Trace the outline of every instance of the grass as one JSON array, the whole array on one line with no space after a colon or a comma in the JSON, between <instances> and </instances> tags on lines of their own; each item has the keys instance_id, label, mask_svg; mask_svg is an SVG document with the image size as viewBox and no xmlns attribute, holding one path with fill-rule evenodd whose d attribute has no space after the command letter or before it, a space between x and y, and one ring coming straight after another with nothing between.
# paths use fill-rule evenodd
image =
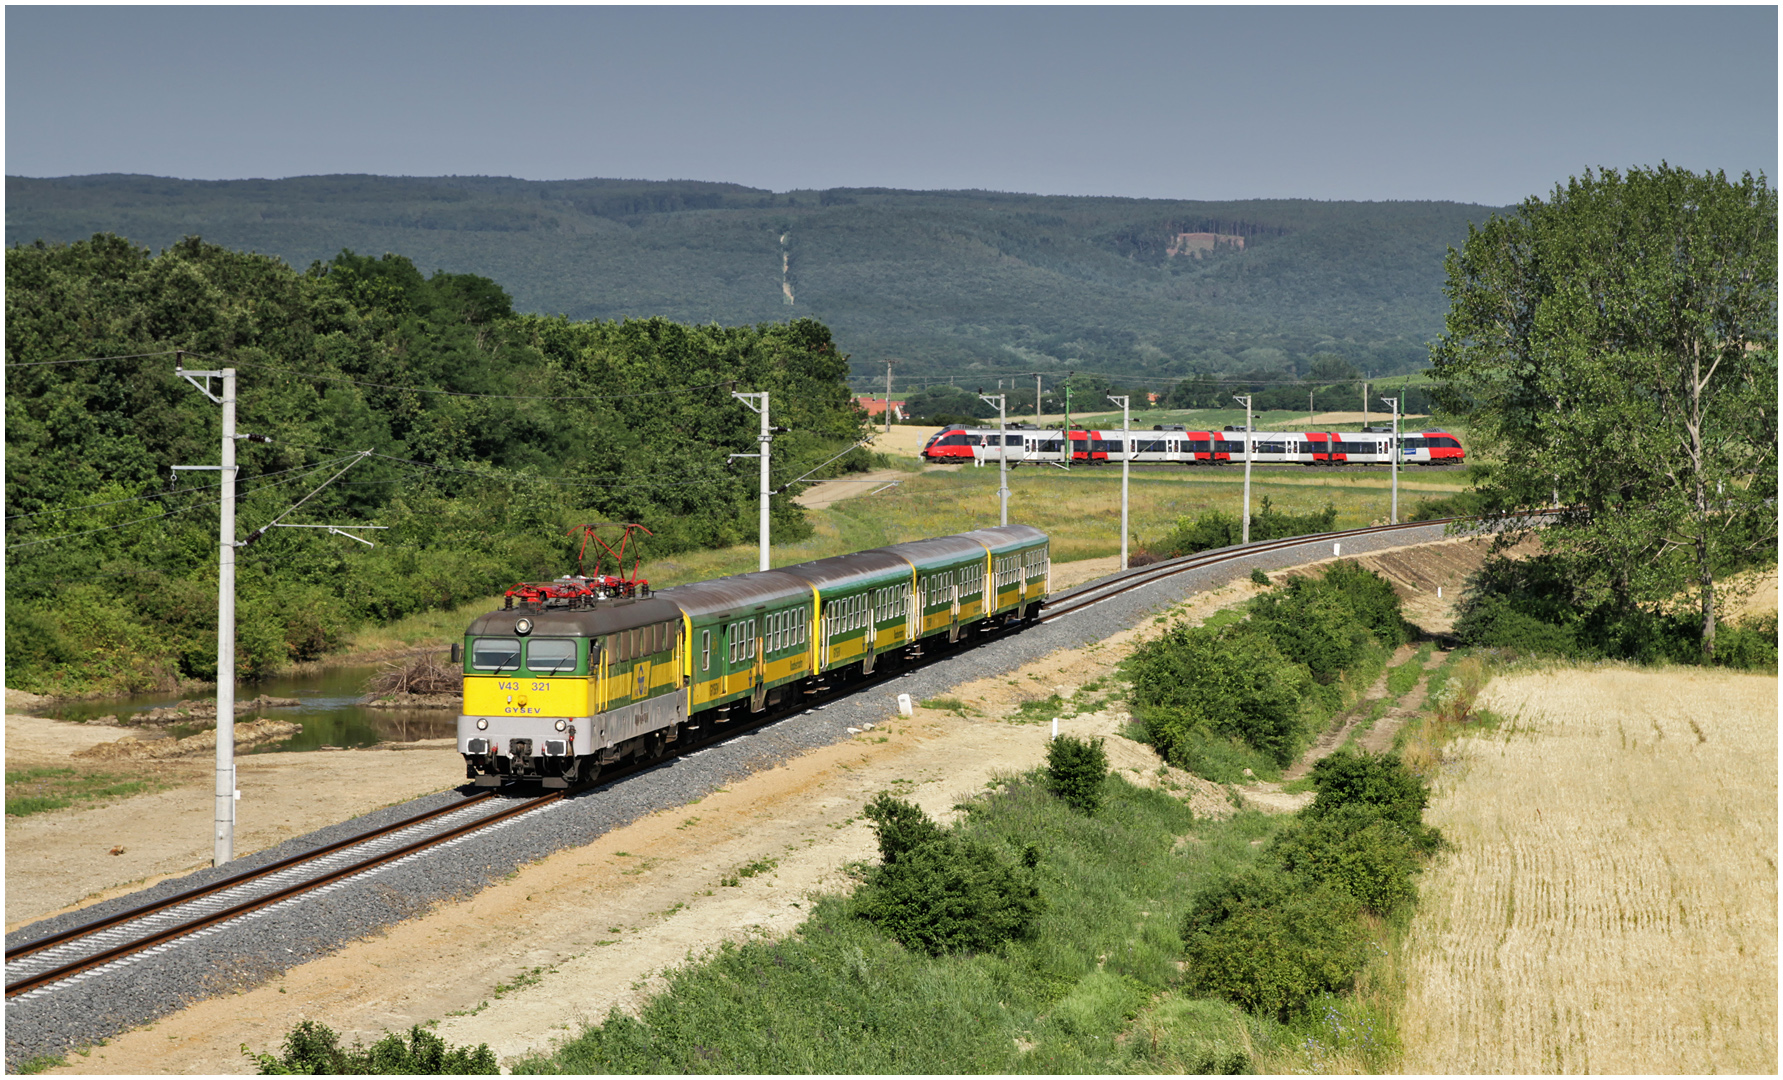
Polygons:
<instances>
[{"instance_id":1,"label":"grass","mask_svg":"<svg viewBox=\"0 0 1783 1080\"><path fill-rule=\"evenodd\" d=\"M808 514L816 533L802 542L773 546L771 563L786 565L903 541L953 534L998 524L997 470L970 468L915 476L890 492L850 499ZM1120 480L1118 468L1079 468L1069 473L1038 465L1010 472L1010 521L1039 525L1053 536L1053 560L1061 562L1119 554ZM1168 533L1178 518L1217 509L1236 512L1242 499L1243 469L1184 469L1180 471L1135 473L1130 480L1129 528L1141 543ZM1391 482L1386 473L1307 471L1253 473L1253 513L1266 493L1281 513L1306 513L1321 510L1328 500L1338 507L1338 529L1360 527L1387 517ZM666 586L754 570L759 556L754 544L726 549L684 553L645 565L644 572L656 586ZM1467 482L1460 474L1401 475L1402 502L1407 490L1445 495L1462 490Z\"/></svg>"},{"instance_id":2,"label":"grass","mask_svg":"<svg viewBox=\"0 0 1783 1080\"><path fill-rule=\"evenodd\" d=\"M1073 812L1049 794L1038 770L971 799L962 829L971 837L1018 853L1030 842L1039 848L1042 888L1048 902L1037 937L996 952L933 958L903 948L850 914L845 897L819 900L811 917L787 938L728 945L670 974L668 990L647 1003L636 1020L617 1012L552 1053L515 1063L514 1072L685 1071L749 1073L1140 1072L1224 1070L1246 1062L1251 1051L1296 1034L1265 1030L1229 1004L1189 998L1180 990L1180 925L1198 887L1253 862L1281 822L1251 811L1221 822L1199 819L1172 796L1110 777L1103 788L1104 809L1093 818Z\"/></svg>"},{"instance_id":3,"label":"grass","mask_svg":"<svg viewBox=\"0 0 1783 1080\"><path fill-rule=\"evenodd\" d=\"M19 817L67 808L81 801L121 798L162 790L169 786L153 777L125 777L114 773L90 772L67 767L46 767L6 771L5 775L6 791L6 817Z\"/></svg>"},{"instance_id":4,"label":"grass","mask_svg":"<svg viewBox=\"0 0 1783 1080\"><path fill-rule=\"evenodd\" d=\"M1407 1072L1775 1073L1777 1066L1776 868L1777 678L1712 671L1605 667L1528 669L1501 674L1478 697L1473 713L1505 717L1494 731L1456 722L1446 770L1426 818L1446 835L1451 849L1425 877L1403 962L1407 989L1401 1020Z\"/></svg>"}]
</instances>

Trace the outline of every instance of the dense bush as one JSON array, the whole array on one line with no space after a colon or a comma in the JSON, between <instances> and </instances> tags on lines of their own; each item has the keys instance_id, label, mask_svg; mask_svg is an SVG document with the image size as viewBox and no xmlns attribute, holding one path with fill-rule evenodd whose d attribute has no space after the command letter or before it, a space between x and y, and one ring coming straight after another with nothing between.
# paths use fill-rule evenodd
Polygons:
<instances>
[{"instance_id":1,"label":"dense bush","mask_svg":"<svg viewBox=\"0 0 1783 1080\"><path fill-rule=\"evenodd\" d=\"M1211 885L1197 895L1183 926L1189 985L1197 992L1227 998L1254 1012L1286 1020L1320 994L1347 989L1368 958L1367 940L1359 925L1357 903L1349 894L1327 885L1311 886L1296 877L1246 870Z\"/></svg>"},{"instance_id":2,"label":"dense bush","mask_svg":"<svg viewBox=\"0 0 1783 1080\"><path fill-rule=\"evenodd\" d=\"M252 1055L261 1075L470 1075L499 1073L495 1053L484 1043L475 1048L450 1046L440 1037L418 1026L411 1028L406 1043L402 1036L391 1032L370 1047L340 1048L337 1034L326 1026L309 1020L301 1022L286 1035L283 1055L262 1054Z\"/></svg>"},{"instance_id":3,"label":"dense bush","mask_svg":"<svg viewBox=\"0 0 1783 1080\"><path fill-rule=\"evenodd\" d=\"M1030 938L1044 906L1029 859L1021 866L991 845L943 831L917 807L882 793L865 810L874 822L886 863L875 869L854 895L854 912L879 927L906 946L932 955L992 949L1007 941Z\"/></svg>"},{"instance_id":4,"label":"dense bush","mask_svg":"<svg viewBox=\"0 0 1783 1080\"><path fill-rule=\"evenodd\" d=\"M1440 832L1423 824L1422 815L1430 796L1425 783L1411 772L1397 755L1391 753L1373 754L1345 749L1327 756L1314 764L1310 778L1317 792L1315 799L1302 813L1305 818L1315 820L1335 817L1349 807L1366 807L1403 829L1421 851L1433 850L1441 841Z\"/></svg>"},{"instance_id":5,"label":"dense bush","mask_svg":"<svg viewBox=\"0 0 1783 1080\"><path fill-rule=\"evenodd\" d=\"M1588 600L1564 561L1548 554L1530 559L1492 559L1471 577L1455 623L1455 635L1466 645L1582 660L1615 659L1644 663L1701 664L1701 615L1694 610L1669 613ZM1746 670L1775 670L1778 661L1775 617L1717 627L1714 664Z\"/></svg>"},{"instance_id":6,"label":"dense bush","mask_svg":"<svg viewBox=\"0 0 1783 1080\"><path fill-rule=\"evenodd\" d=\"M1048 745L1048 772L1052 791L1075 809L1087 814L1094 814L1101 806L1101 787L1109 772L1103 739L1084 740L1068 735L1063 735L1050 741Z\"/></svg>"},{"instance_id":7,"label":"dense bush","mask_svg":"<svg viewBox=\"0 0 1783 1080\"><path fill-rule=\"evenodd\" d=\"M1303 816L1293 826L1277 835L1268 852L1284 870L1311 882L1332 886L1352 896L1364 909L1383 916L1416 898L1413 876L1420 868L1422 860L1417 839L1401 823L1389 819L1376 807L1364 804L1346 804L1320 818Z\"/></svg>"},{"instance_id":8,"label":"dense bush","mask_svg":"<svg viewBox=\"0 0 1783 1080\"><path fill-rule=\"evenodd\" d=\"M1306 742L1308 722L1338 706L1344 694L1337 681L1346 673L1359 671L1364 679L1386 661L1386 649L1402 643L1408 635L1397 595L1387 581L1351 562L1338 562L1319 578L1290 578L1280 587L1251 599L1248 621L1217 627L1172 626L1162 637L1138 648L1124 667L1148 738L1171 763L1210 778L1233 781L1250 763L1243 761L1246 749L1264 754L1278 766L1286 766Z\"/></svg>"},{"instance_id":9,"label":"dense bush","mask_svg":"<svg viewBox=\"0 0 1783 1080\"><path fill-rule=\"evenodd\" d=\"M1251 624L1273 641L1282 654L1304 663L1318 683L1330 684L1357 661L1371 642L1371 634L1341 594L1307 578L1292 578L1282 588L1253 598L1250 606Z\"/></svg>"},{"instance_id":10,"label":"dense bush","mask_svg":"<svg viewBox=\"0 0 1783 1080\"><path fill-rule=\"evenodd\" d=\"M1133 686L1133 701L1140 711L1153 744L1173 763L1186 763L1195 736L1236 740L1268 756L1280 767L1291 762L1306 738L1300 721L1302 700L1312 691L1313 681L1306 665L1287 659L1270 636L1246 622L1213 629L1175 624L1159 638L1137 649L1125 666Z\"/></svg>"},{"instance_id":11,"label":"dense bush","mask_svg":"<svg viewBox=\"0 0 1783 1080\"><path fill-rule=\"evenodd\" d=\"M1243 543L1242 521L1238 516L1220 511L1210 511L1197 518L1181 518L1170 533L1154 543L1147 543L1147 550L1161 558L1170 558ZM1273 507L1270 497L1266 495L1261 500L1260 511L1251 518L1250 540L1255 541L1269 540L1333 531L1338 511L1330 503L1323 511L1300 515L1279 513Z\"/></svg>"},{"instance_id":12,"label":"dense bush","mask_svg":"<svg viewBox=\"0 0 1783 1080\"><path fill-rule=\"evenodd\" d=\"M883 864L894 865L904 853L922 844L942 840L946 833L918 806L894 797L886 792L881 792L863 808L864 815L873 823Z\"/></svg>"}]
</instances>

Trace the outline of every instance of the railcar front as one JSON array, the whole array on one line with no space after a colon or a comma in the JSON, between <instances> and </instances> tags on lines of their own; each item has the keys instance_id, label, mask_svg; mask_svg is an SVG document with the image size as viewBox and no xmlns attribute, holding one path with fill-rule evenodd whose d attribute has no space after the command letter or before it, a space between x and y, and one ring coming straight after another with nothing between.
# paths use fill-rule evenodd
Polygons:
<instances>
[{"instance_id":1,"label":"railcar front","mask_svg":"<svg viewBox=\"0 0 1783 1080\"><path fill-rule=\"evenodd\" d=\"M464 706L457 725L458 750L465 758L468 778L483 786L496 786L504 779L536 780L546 787L567 788L601 764L648 753L688 717L687 700L681 677L682 619L680 608L658 597L593 600L578 608L523 605L482 615L469 626L463 644Z\"/></svg>"}]
</instances>

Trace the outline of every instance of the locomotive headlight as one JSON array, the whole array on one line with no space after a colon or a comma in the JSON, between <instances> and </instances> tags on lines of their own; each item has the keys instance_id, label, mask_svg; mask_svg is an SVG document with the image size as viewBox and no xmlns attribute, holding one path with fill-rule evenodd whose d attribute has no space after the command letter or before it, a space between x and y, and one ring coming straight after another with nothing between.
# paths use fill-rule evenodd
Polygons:
<instances>
[{"instance_id":1,"label":"locomotive headlight","mask_svg":"<svg viewBox=\"0 0 1783 1080\"><path fill-rule=\"evenodd\" d=\"M533 622L528 618L523 617L516 622L515 627L516 634L523 636L529 634L533 627Z\"/></svg>"},{"instance_id":2,"label":"locomotive headlight","mask_svg":"<svg viewBox=\"0 0 1783 1080\"><path fill-rule=\"evenodd\" d=\"M479 718L477 721L476 726L478 730L487 730L488 726L488 722L487 718Z\"/></svg>"},{"instance_id":3,"label":"locomotive headlight","mask_svg":"<svg viewBox=\"0 0 1783 1080\"><path fill-rule=\"evenodd\" d=\"M561 732L567 729L567 722L563 719L558 719L555 723L555 730Z\"/></svg>"}]
</instances>

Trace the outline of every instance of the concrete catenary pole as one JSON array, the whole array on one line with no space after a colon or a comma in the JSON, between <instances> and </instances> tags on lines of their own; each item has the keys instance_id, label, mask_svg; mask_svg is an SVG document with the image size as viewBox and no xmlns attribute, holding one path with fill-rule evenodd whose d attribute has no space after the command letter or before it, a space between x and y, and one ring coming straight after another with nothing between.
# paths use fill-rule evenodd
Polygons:
<instances>
[{"instance_id":1,"label":"concrete catenary pole","mask_svg":"<svg viewBox=\"0 0 1783 1080\"><path fill-rule=\"evenodd\" d=\"M1123 411L1121 517L1120 569L1124 571L1129 568L1129 476L1132 453L1130 425L1130 395L1117 396L1109 394L1109 400L1120 405Z\"/></svg>"},{"instance_id":2,"label":"concrete catenary pole","mask_svg":"<svg viewBox=\"0 0 1783 1080\"><path fill-rule=\"evenodd\" d=\"M1234 400L1243 402L1247 411L1244 448L1245 458L1245 468L1243 492L1242 543L1246 544L1250 543L1250 504L1252 445L1251 433L1252 423L1252 397L1248 395L1244 396L1233 394Z\"/></svg>"},{"instance_id":3,"label":"concrete catenary pole","mask_svg":"<svg viewBox=\"0 0 1783 1080\"><path fill-rule=\"evenodd\" d=\"M770 499L772 494L770 476L772 429L769 418L769 396L768 392L748 393L732 391L732 395L760 415L760 432L758 438L759 453L754 455L740 454L731 457L759 457L760 467L759 569L764 571L770 569Z\"/></svg>"},{"instance_id":4,"label":"concrete catenary pole","mask_svg":"<svg viewBox=\"0 0 1783 1080\"><path fill-rule=\"evenodd\" d=\"M892 369L894 361L886 360L885 406L885 433L889 436L891 427L892 415L891 397L892 393Z\"/></svg>"},{"instance_id":5,"label":"concrete catenary pole","mask_svg":"<svg viewBox=\"0 0 1783 1080\"><path fill-rule=\"evenodd\" d=\"M220 485L217 688L216 693L216 769L214 793L213 865L220 866L232 860L237 791L234 759L235 635L235 571L237 543L234 538L236 503L236 370L228 367L219 371L190 371L183 369L183 350L176 353L176 373L222 407L222 432L220 458ZM222 379L222 397L210 393L210 378ZM175 466L176 471L213 468L208 466Z\"/></svg>"},{"instance_id":6,"label":"concrete catenary pole","mask_svg":"<svg viewBox=\"0 0 1783 1080\"><path fill-rule=\"evenodd\" d=\"M1383 401L1391 406L1393 414L1392 453L1391 465L1392 485L1390 524L1397 524L1397 506L1398 502L1397 487L1398 466L1402 456L1400 432L1399 409L1400 399L1393 397L1382 397Z\"/></svg>"},{"instance_id":7,"label":"concrete catenary pole","mask_svg":"<svg viewBox=\"0 0 1783 1080\"><path fill-rule=\"evenodd\" d=\"M987 403L995 403L999 410L999 477L1000 525L1008 525L1009 490L1007 482L1006 394L984 395L981 390L979 396Z\"/></svg>"}]
</instances>

